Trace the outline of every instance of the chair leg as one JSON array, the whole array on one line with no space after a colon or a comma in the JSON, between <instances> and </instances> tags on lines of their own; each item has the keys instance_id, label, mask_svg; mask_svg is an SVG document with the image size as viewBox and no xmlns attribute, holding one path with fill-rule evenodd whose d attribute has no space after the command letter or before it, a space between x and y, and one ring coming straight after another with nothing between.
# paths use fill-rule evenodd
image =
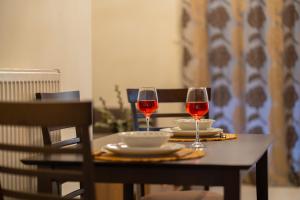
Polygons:
<instances>
[{"instance_id":1,"label":"chair leg","mask_svg":"<svg viewBox=\"0 0 300 200\"><path fill-rule=\"evenodd\" d=\"M141 196L145 196L145 184L140 184L141 192Z\"/></svg>"},{"instance_id":2,"label":"chair leg","mask_svg":"<svg viewBox=\"0 0 300 200\"><path fill-rule=\"evenodd\" d=\"M182 185L182 189L183 191L190 190L191 190L191 185Z\"/></svg>"},{"instance_id":3,"label":"chair leg","mask_svg":"<svg viewBox=\"0 0 300 200\"><path fill-rule=\"evenodd\" d=\"M134 199L134 195L133 184L130 184L126 183L128 184L123 184L123 200L132 200Z\"/></svg>"},{"instance_id":4,"label":"chair leg","mask_svg":"<svg viewBox=\"0 0 300 200\"><path fill-rule=\"evenodd\" d=\"M61 196L62 195L62 191L61 184L57 183L59 182L53 181L52 184L52 194L55 194Z\"/></svg>"},{"instance_id":5,"label":"chair leg","mask_svg":"<svg viewBox=\"0 0 300 200\"><path fill-rule=\"evenodd\" d=\"M84 185L81 181L80 184L80 189L84 188ZM80 196L83 200L84 198L84 191Z\"/></svg>"},{"instance_id":6,"label":"chair leg","mask_svg":"<svg viewBox=\"0 0 300 200\"><path fill-rule=\"evenodd\" d=\"M204 188L205 191L209 191L209 186L207 185L205 185Z\"/></svg>"}]
</instances>

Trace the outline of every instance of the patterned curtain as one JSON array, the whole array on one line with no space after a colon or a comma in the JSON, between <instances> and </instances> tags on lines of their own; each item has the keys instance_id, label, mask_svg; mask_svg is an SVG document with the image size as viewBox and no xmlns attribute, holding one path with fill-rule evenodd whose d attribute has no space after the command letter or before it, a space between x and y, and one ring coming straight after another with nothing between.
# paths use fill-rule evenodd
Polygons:
<instances>
[{"instance_id":1,"label":"patterned curtain","mask_svg":"<svg viewBox=\"0 0 300 200\"><path fill-rule=\"evenodd\" d=\"M300 64L299 60L300 46L300 22L299 18L300 8L300 0L295 0L182 0L182 37L183 43L182 76L184 86L208 86L212 88L212 100L210 112L211 117L217 120L215 125L229 132L256 134L269 134L273 136L274 140L269 156L270 176L271 183L275 185L282 185L291 184L300 185L300 88Z\"/></svg>"}]
</instances>

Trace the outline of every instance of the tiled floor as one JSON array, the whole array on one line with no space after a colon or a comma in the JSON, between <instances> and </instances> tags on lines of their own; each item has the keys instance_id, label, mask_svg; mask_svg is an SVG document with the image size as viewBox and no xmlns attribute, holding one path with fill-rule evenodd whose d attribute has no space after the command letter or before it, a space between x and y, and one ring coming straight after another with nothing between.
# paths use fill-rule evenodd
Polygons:
<instances>
[{"instance_id":1,"label":"tiled floor","mask_svg":"<svg viewBox=\"0 0 300 200\"><path fill-rule=\"evenodd\" d=\"M269 200L300 200L300 188L292 187L269 187ZM244 185L242 187L242 196L241 200L256 200L256 190L254 186ZM222 188L216 187L210 189L219 193L223 193Z\"/></svg>"},{"instance_id":2,"label":"tiled floor","mask_svg":"<svg viewBox=\"0 0 300 200\"><path fill-rule=\"evenodd\" d=\"M269 187L269 200L300 200L300 188L292 187ZM254 186L244 185L242 187L242 196L241 200L256 200L256 190ZM67 189L63 191L65 192L69 191L67 190L73 191L71 190L78 187L78 185L74 184L71 185L67 185L69 186L63 188ZM221 194L223 193L223 189L220 187L211 187L211 190ZM107 199L105 200L109 200L111 199Z\"/></svg>"}]
</instances>

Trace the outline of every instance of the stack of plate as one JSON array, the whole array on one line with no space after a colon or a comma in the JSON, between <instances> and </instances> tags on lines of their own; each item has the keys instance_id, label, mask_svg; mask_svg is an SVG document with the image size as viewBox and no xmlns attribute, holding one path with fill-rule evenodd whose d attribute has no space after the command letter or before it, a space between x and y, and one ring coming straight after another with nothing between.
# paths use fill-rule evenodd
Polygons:
<instances>
[{"instance_id":1,"label":"stack of plate","mask_svg":"<svg viewBox=\"0 0 300 200\"><path fill-rule=\"evenodd\" d=\"M195 125L195 120L191 118L184 118L175 120L177 126L169 128L161 129L161 131L167 132L173 134L174 137L195 137L195 129L196 123ZM216 121L212 119L200 119L199 122L199 131L200 137L208 137L219 136L222 132L223 134L223 129L219 128L214 128L213 129L212 124Z\"/></svg>"},{"instance_id":2,"label":"stack of plate","mask_svg":"<svg viewBox=\"0 0 300 200\"><path fill-rule=\"evenodd\" d=\"M176 137L195 137L195 130L182 130L181 128L177 127L173 127L171 128L165 128L160 130L162 131L171 133ZM219 128L210 128L203 130L199 130L199 132L200 136L204 137L211 136L215 136L220 134L223 133L223 129Z\"/></svg>"},{"instance_id":3,"label":"stack of plate","mask_svg":"<svg viewBox=\"0 0 300 200\"><path fill-rule=\"evenodd\" d=\"M168 143L168 139L173 135L173 133L162 131L134 131L130 132L123 132L118 134L122 142L113 144L108 144L104 146L105 149L116 154L127 155L139 155L137 156L146 155L161 155L170 154L175 152L185 147L185 145L176 143Z\"/></svg>"}]
</instances>

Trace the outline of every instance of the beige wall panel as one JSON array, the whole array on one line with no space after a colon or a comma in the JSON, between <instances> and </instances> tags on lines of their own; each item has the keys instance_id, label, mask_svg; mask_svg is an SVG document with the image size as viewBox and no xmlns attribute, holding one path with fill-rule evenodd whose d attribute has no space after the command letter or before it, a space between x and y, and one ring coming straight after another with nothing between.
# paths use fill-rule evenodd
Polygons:
<instances>
[{"instance_id":1,"label":"beige wall panel","mask_svg":"<svg viewBox=\"0 0 300 200\"><path fill-rule=\"evenodd\" d=\"M100 96L104 97L107 101L108 106L116 106L117 102L114 90L114 85L118 84L122 90L122 95L127 104L125 89L131 87L151 86L168 88L181 86L180 63L181 52L180 41L180 7L179 0L98 0L92 0L92 23L93 81L93 87L94 100L99 103L98 98Z\"/></svg>"},{"instance_id":2,"label":"beige wall panel","mask_svg":"<svg viewBox=\"0 0 300 200\"><path fill-rule=\"evenodd\" d=\"M69 90L80 89L83 98L91 98L92 94L91 67L91 2L88 0L0 0L0 68L56 68L60 69L62 76L61 80L62 90Z\"/></svg>"}]
</instances>

